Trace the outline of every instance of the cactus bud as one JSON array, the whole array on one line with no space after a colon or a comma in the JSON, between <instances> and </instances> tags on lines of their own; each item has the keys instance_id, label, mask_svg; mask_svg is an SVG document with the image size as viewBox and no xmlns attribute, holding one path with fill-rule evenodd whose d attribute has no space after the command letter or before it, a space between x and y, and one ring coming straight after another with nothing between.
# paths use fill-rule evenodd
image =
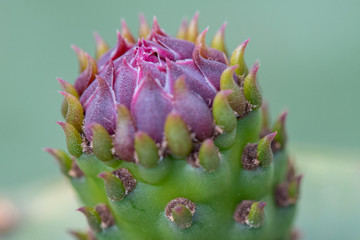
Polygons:
<instances>
[{"instance_id":1,"label":"cactus bud","mask_svg":"<svg viewBox=\"0 0 360 240\"><path fill-rule=\"evenodd\" d=\"M185 19L182 21L176 36L179 39L186 40L187 36L186 35L187 33L188 23L186 19Z\"/></svg>"},{"instance_id":2,"label":"cactus bud","mask_svg":"<svg viewBox=\"0 0 360 240\"><path fill-rule=\"evenodd\" d=\"M81 156L82 152L82 139L78 131L70 124L66 122L56 122L63 128L66 138L66 140L67 148L70 154L76 157L77 157Z\"/></svg>"},{"instance_id":3,"label":"cactus bud","mask_svg":"<svg viewBox=\"0 0 360 240\"><path fill-rule=\"evenodd\" d=\"M230 90L234 91L228 96L228 101L233 110L239 115L241 115L245 113L246 107L246 100L243 91L240 87L234 80L234 71L237 67L237 65L233 66L231 66L224 70L221 76L220 81L220 89L223 90Z\"/></svg>"},{"instance_id":4,"label":"cactus bud","mask_svg":"<svg viewBox=\"0 0 360 240\"><path fill-rule=\"evenodd\" d=\"M192 149L192 141L190 133L186 124L182 119L180 115L176 113L170 113L167 118L167 119L165 123L165 128L164 128L167 144L172 154L173 154L177 157L183 158L189 155Z\"/></svg>"},{"instance_id":5,"label":"cactus bud","mask_svg":"<svg viewBox=\"0 0 360 240\"><path fill-rule=\"evenodd\" d=\"M186 40L193 42L195 42L196 39L198 35L198 20L199 14L197 11L194 16L190 22L187 28L186 36Z\"/></svg>"},{"instance_id":6,"label":"cactus bud","mask_svg":"<svg viewBox=\"0 0 360 240\"><path fill-rule=\"evenodd\" d=\"M86 57L86 52L84 51L80 48L75 45L71 45L71 47L75 52L77 56L79 64L79 72L82 73L86 69L88 62L87 55Z\"/></svg>"},{"instance_id":7,"label":"cactus bud","mask_svg":"<svg viewBox=\"0 0 360 240\"><path fill-rule=\"evenodd\" d=\"M273 153L271 148L271 144L273 140L277 133L278 132L276 132L267 135L260 140L257 146L257 158L259 161L261 166L266 167L270 165L272 163L273 159Z\"/></svg>"},{"instance_id":8,"label":"cactus bud","mask_svg":"<svg viewBox=\"0 0 360 240\"><path fill-rule=\"evenodd\" d=\"M107 44L97 32L94 32L94 36L96 44L96 50L95 59L98 60L99 60L101 56L102 56L109 50L109 46Z\"/></svg>"},{"instance_id":9,"label":"cactus bud","mask_svg":"<svg viewBox=\"0 0 360 240\"><path fill-rule=\"evenodd\" d=\"M220 159L218 150L215 145L212 139L206 139L202 144L199 150L199 163L204 170L210 172L214 171L219 168L220 164Z\"/></svg>"},{"instance_id":10,"label":"cactus bud","mask_svg":"<svg viewBox=\"0 0 360 240\"><path fill-rule=\"evenodd\" d=\"M211 43L211 47L218 50L224 52L226 56L227 54L227 52L225 44L225 31L227 23L225 22L216 33Z\"/></svg>"},{"instance_id":11,"label":"cactus bud","mask_svg":"<svg viewBox=\"0 0 360 240\"><path fill-rule=\"evenodd\" d=\"M145 17L141 12L139 15L139 21L140 25L139 30L139 37L141 38L145 38L149 35L150 31L150 29L146 21Z\"/></svg>"},{"instance_id":12,"label":"cactus bud","mask_svg":"<svg viewBox=\"0 0 360 240\"><path fill-rule=\"evenodd\" d=\"M252 109L257 109L261 107L262 103L262 97L259 89L257 85L256 76L258 70L260 65L257 63L255 63L249 74L246 77L244 83L244 93L245 97L247 100L251 105Z\"/></svg>"},{"instance_id":13,"label":"cactus bud","mask_svg":"<svg viewBox=\"0 0 360 240\"><path fill-rule=\"evenodd\" d=\"M248 74L248 70L247 66L245 62L244 55L246 47L250 39L248 39L242 43L234 50L230 59L230 64L231 66L236 65L239 67L234 72L240 76L245 76Z\"/></svg>"},{"instance_id":14,"label":"cactus bud","mask_svg":"<svg viewBox=\"0 0 360 240\"><path fill-rule=\"evenodd\" d=\"M196 210L196 205L192 202L189 200L185 198L177 198L172 200L167 204L167 205L165 209L165 213L168 219L173 222L180 228L187 228L191 227L193 219L193 216Z\"/></svg>"},{"instance_id":15,"label":"cactus bud","mask_svg":"<svg viewBox=\"0 0 360 240\"><path fill-rule=\"evenodd\" d=\"M239 223L246 225L252 228L257 228L263 225L264 221L264 208L266 204L266 202L259 202L247 200L244 200L238 204L235 211L234 216L234 220Z\"/></svg>"},{"instance_id":16,"label":"cactus bud","mask_svg":"<svg viewBox=\"0 0 360 240\"><path fill-rule=\"evenodd\" d=\"M103 161L109 161L113 159L112 149L113 145L112 144L112 140L108 132L102 125L95 123L91 128L93 132L93 136L92 140L93 146L93 151L96 157Z\"/></svg>"},{"instance_id":17,"label":"cactus bud","mask_svg":"<svg viewBox=\"0 0 360 240\"><path fill-rule=\"evenodd\" d=\"M68 154L62 150L58 149L50 148L45 148L44 150L53 156L58 162L60 166L61 171L67 176L69 176L69 172L71 169L73 160L68 156Z\"/></svg>"},{"instance_id":18,"label":"cactus bud","mask_svg":"<svg viewBox=\"0 0 360 240\"><path fill-rule=\"evenodd\" d=\"M125 188L121 180L112 173L108 172L103 172L98 175L98 176L104 180L106 195L107 193L108 198L112 200L113 201L119 201L125 197Z\"/></svg>"},{"instance_id":19,"label":"cactus bud","mask_svg":"<svg viewBox=\"0 0 360 240\"><path fill-rule=\"evenodd\" d=\"M157 164L159 159L158 148L156 144L152 138L149 135L142 131L140 131L135 134L135 150L137 158L141 165L142 165L149 168L155 167Z\"/></svg>"},{"instance_id":20,"label":"cactus bud","mask_svg":"<svg viewBox=\"0 0 360 240\"><path fill-rule=\"evenodd\" d=\"M74 96L66 92L58 92L61 94L66 98L68 108L66 112L66 122L70 124L80 133L82 132L83 118L84 113L83 112L83 108L79 100Z\"/></svg>"},{"instance_id":21,"label":"cactus bud","mask_svg":"<svg viewBox=\"0 0 360 240\"><path fill-rule=\"evenodd\" d=\"M123 160L128 161L133 161L134 155L134 139L135 129L134 125L133 120L129 111L124 105L119 105L117 111L118 118L117 123L114 140L114 145L115 151L118 157Z\"/></svg>"},{"instance_id":22,"label":"cactus bud","mask_svg":"<svg viewBox=\"0 0 360 240\"><path fill-rule=\"evenodd\" d=\"M90 207L82 207L78 209L77 210L83 213L87 219L89 225L92 230L96 232L101 232L102 230L100 217L98 213L94 208Z\"/></svg>"},{"instance_id":23,"label":"cactus bud","mask_svg":"<svg viewBox=\"0 0 360 240\"><path fill-rule=\"evenodd\" d=\"M125 39L126 41L127 39L128 43L133 44L136 42L132 34L131 33L130 29L129 29L127 24L125 20L123 19L121 19L121 26L122 30L121 34Z\"/></svg>"},{"instance_id":24,"label":"cactus bud","mask_svg":"<svg viewBox=\"0 0 360 240\"><path fill-rule=\"evenodd\" d=\"M229 95L234 92L231 90L223 90L225 91L220 91L216 96L214 100L213 107L213 116L216 124L224 131L228 133L232 132L236 127L236 118L232 109L230 105L229 104L228 99Z\"/></svg>"}]
</instances>

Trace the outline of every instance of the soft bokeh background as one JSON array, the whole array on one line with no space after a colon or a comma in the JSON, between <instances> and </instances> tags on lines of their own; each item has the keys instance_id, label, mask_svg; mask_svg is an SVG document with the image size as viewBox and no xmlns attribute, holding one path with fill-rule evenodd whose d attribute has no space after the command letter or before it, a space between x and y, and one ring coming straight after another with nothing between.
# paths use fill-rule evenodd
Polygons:
<instances>
[{"instance_id":1,"label":"soft bokeh background","mask_svg":"<svg viewBox=\"0 0 360 240\"><path fill-rule=\"evenodd\" d=\"M304 239L355 239L359 235L360 211L358 205L360 199L359 128L360 54L360 1L309 0L295 1L244 1L195 1L191 0L173 1L90 1L0 0L0 165L0 195L11 199L19 210L21 221L14 233L0 237L0 239L70 239L64 229L85 226L85 219L74 211L77 205L71 192L65 184L58 184L63 180L52 158L42 151L44 146L65 148L63 132L54 122L62 119L60 113L61 95L57 93L59 87L55 77L60 77L73 83L78 71L77 60L69 45L73 43L93 54L94 50L93 31L98 31L109 44L114 45L116 38L115 30L120 28L120 19L125 18L133 32L137 32L137 13L143 11L149 22L155 14L161 26L170 34L175 34L182 17L191 18L196 10L200 11L200 29L210 26L208 41L225 19L229 23L225 34L230 52L242 41L251 38L245 55L249 66L258 58L261 63L259 79L265 98L271 103L270 108L273 118L283 109L290 110L287 126L291 142L290 146L301 170L305 175L302 200L296 225L303 233Z\"/></svg>"}]
</instances>

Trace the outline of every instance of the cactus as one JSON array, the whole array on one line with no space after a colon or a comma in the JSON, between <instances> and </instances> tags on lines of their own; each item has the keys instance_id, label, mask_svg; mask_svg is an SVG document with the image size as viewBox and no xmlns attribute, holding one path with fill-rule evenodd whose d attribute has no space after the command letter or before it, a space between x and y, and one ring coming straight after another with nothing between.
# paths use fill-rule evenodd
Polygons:
<instances>
[{"instance_id":1,"label":"cactus","mask_svg":"<svg viewBox=\"0 0 360 240\"><path fill-rule=\"evenodd\" d=\"M70 232L78 239L263 239L289 239L300 187L301 176L296 175L293 164L288 158L285 126L286 112L280 115L274 126L270 126L267 107L263 102L257 81L258 63L248 70L244 57L244 52L249 40L241 43L228 58L224 38L225 24L218 30L209 47L205 42L206 29L198 35L198 13L189 24L184 20L175 39L161 29L155 17L151 30L141 14L139 36L137 42L123 19L121 33L117 32L117 44L111 49L96 33L96 59L77 47L73 46L80 63L80 74L73 85L59 78L65 99L61 108L66 121L57 123L64 129L68 153L58 149L45 149L58 160L61 170L76 191L84 206L78 209L87 219L91 230L84 232Z\"/></svg>"}]
</instances>

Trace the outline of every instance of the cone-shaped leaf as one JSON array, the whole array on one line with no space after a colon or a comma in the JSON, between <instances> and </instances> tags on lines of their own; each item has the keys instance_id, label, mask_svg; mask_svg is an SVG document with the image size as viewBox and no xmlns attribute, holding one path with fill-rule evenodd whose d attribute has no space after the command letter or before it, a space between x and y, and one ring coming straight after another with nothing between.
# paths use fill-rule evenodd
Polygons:
<instances>
[{"instance_id":1,"label":"cone-shaped leaf","mask_svg":"<svg viewBox=\"0 0 360 240\"><path fill-rule=\"evenodd\" d=\"M141 12L139 15L139 21L140 25L139 30L139 37L141 38L145 38L149 35L150 31L150 29L146 21L145 17Z\"/></svg>"},{"instance_id":2,"label":"cone-shaped leaf","mask_svg":"<svg viewBox=\"0 0 360 240\"><path fill-rule=\"evenodd\" d=\"M107 193L108 198L112 200L113 201L119 201L124 198L126 193L125 188L121 180L116 176L112 173L108 172L103 172L99 174L99 177L103 179L104 180L106 195Z\"/></svg>"},{"instance_id":3,"label":"cone-shaped leaf","mask_svg":"<svg viewBox=\"0 0 360 240\"><path fill-rule=\"evenodd\" d=\"M266 204L266 202L254 202L251 206L249 214L247 218L248 218L248 224L250 227L257 228L263 225L265 217L264 210L264 208Z\"/></svg>"},{"instance_id":4,"label":"cone-shaped leaf","mask_svg":"<svg viewBox=\"0 0 360 240\"><path fill-rule=\"evenodd\" d=\"M190 22L187 29L186 34L186 40L193 42L195 42L196 39L198 35L198 20L199 14L197 11L194 16Z\"/></svg>"},{"instance_id":5,"label":"cone-shaped leaf","mask_svg":"<svg viewBox=\"0 0 360 240\"><path fill-rule=\"evenodd\" d=\"M260 65L256 62L253 67L249 73L246 77L244 83L244 94L246 98L247 101L252 105L252 109L258 109L261 107L262 103L262 97L259 89L257 85L256 75Z\"/></svg>"},{"instance_id":6,"label":"cone-shaped leaf","mask_svg":"<svg viewBox=\"0 0 360 240\"><path fill-rule=\"evenodd\" d=\"M66 122L70 124L80 133L82 132L82 127L84 114L82 106L79 100L74 96L66 92L60 92L65 98L67 102L68 109L66 112Z\"/></svg>"},{"instance_id":7,"label":"cone-shaped leaf","mask_svg":"<svg viewBox=\"0 0 360 240\"><path fill-rule=\"evenodd\" d=\"M168 146L172 154L173 154L177 157L183 158L189 155L192 149L192 142L191 135L188 129L188 127L179 114L173 112L168 115L165 125L165 135Z\"/></svg>"},{"instance_id":8,"label":"cone-shaped leaf","mask_svg":"<svg viewBox=\"0 0 360 240\"><path fill-rule=\"evenodd\" d=\"M87 61L86 69L80 73L80 74L75 81L74 86L78 93L79 93L80 96L85 90L93 81L97 72L97 64L95 60L87 53L85 53L85 54Z\"/></svg>"},{"instance_id":9,"label":"cone-shaped leaf","mask_svg":"<svg viewBox=\"0 0 360 240\"><path fill-rule=\"evenodd\" d=\"M219 152L212 139L206 139L202 144L199 150L199 162L202 168L210 172L214 171L219 168L220 164Z\"/></svg>"},{"instance_id":10,"label":"cone-shaped leaf","mask_svg":"<svg viewBox=\"0 0 360 240\"><path fill-rule=\"evenodd\" d=\"M288 112L286 111L284 111L279 117L275 123L273 129L273 131L277 131L277 135L275 137L275 144L279 144L281 146L276 146L276 148L283 149L286 144L287 140L287 135L285 127L285 123Z\"/></svg>"},{"instance_id":11,"label":"cone-shaped leaf","mask_svg":"<svg viewBox=\"0 0 360 240\"><path fill-rule=\"evenodd\" d=\"M216 124L224 131L229 133L230 132L234 130L236 126L236 118L234 113L233 110L229 104L228 100L228 96L232 93L232 90L223 90L225 91L220 91L216 96L214 100L213 107L213 116Z\"/></svg>"},{"instance_id":12,"label":"cone-shaped leaf","mask_svg":"<svg viewBox=\"0 0 360 240\"><path fill-rule=\"evenodd\" d=\"M95 56L96 60L100 59L101 56L109 50L109 46L107 44L97 32L94 32L94 36L96 44L96 52Z\"/></svg>"},{"instance_id":13,"label":"cone-shaped leaf","mask_svg":"<svg viewBox=\"0 0 360 240\"><path fill-rule=\"evenodd\" d=\"M273 157L273 153L271 147L272 140L273 140L277 133L275 132L270 134L269 134L262 138L259 142L257 148L257 158L259 161L261 166L265 167L270 165L272 163Z\"/></svg>"},{"instance_id":14,"label":"cone-shaped leaf","mask_svg":"<svg viewBox=\"0 0 360 240\"><path fill-rule=\"evenodd\" d=\"M89 225L92 230L96 232L101 232L102 230L101 223L101 219L98 213L94 208L90 207L82 207L77 210L81 212L86 216Z\"/></svg>"},{"instance_id":15,"label":"cone-shaped leaf","mask_svg":"<svg viewBox=\"0 0 360 240\"><path fill-rule=\"evenodd\" d=\"M79 64L79 71L80 73L84 71L86 69L87 65L87 59L86 52L84 51L80 48L75 45L71 45L71 47L75 52L77 56Z\"/></svg>"},{"instance_id":16,"label":"cone-shaped leaf","mask_svg":"<svg viewBox=\"0 0 360 240\"><path fill-rule=\"evenodd\" d=\"M193 218L191 211L185 206L181 204L179 204L174 207L172 211L172 215L175 223L178 227L183 229L185 228L189 228L192 224L192 216Z\"/></svg>"},{"instance_id":17,"label":"cone-shaped leaf","mask_svg":"<svg viewBox=\"0 0 360 240\"><path fill-rule=\"evenodd\" d=\"M187 29L188 27L188 23L186 19L184 19L181 24L176 36L179 39L186 40Z\"/></svg>"},{"instance_id":18,"label":"cone-shaped leaf","mask_svg":"<svg viewBox=\"0 0 360 240\"><path fill-rule=\"evenodd\" d=\"M138 160L140 163L142 165L149 168L154 167L157 165L159 159L158 148L155 142L149 135L142 131L138 131L135 135L135 150Z\"/></svg>"},{"instance_id":19,"label":"cone-shaped leaf","mask_svg":"<svg viewBox=\"0 0 360 240\"><path fill-rule=\"evenodd\" d=\"M122 31L121 33L122 35L130 44L134 44L136 42L131 32L130 31L126 22L123 18L121 21Z\"/></svg>"},{"instance_id":20,"label":"cone-shaped leaf","mask_svg":"<svg viewBox=\"0 0 360 240\"><path fill-rule=\"evenodd\" d=\"M70 154L76 157L77 157L81 156L82 152L82 148L81 143L82 145L82 140L81 136L77 130L70 124L66 122L56 122L63 128L66 138L67 148Z\"/></svg>"},{"instance_id":21,"label":"cone-shaped leaf","mask_svg":"<svg viewBox=\"0 0 360 240\"><path fill-rule=\"evenodd\" d=\"M215 35L211 43L211 47L223 52L227 55L227 52L225 44L225 31L227 23L225 22L220 28Z\"/></svg>"},{"instance_id":22,"label":"cone-shaped leaf","mask_svg":"<svg viewBox=\"0 0 360 240\"><path fill-rule=\"evenodd\" d=\"M114 145L115 151L118 157L123 160L128 161L133 161L134 155L134 140L135 128L133 120L129 111L125 105L119 105L117 112L118 116L117 123L114 140Z\"/></svg>"},{"instance_id":23,"label":"cone-shaped leaf","mask_svg":"<svg viewBox=\"0 0 360 240\"><path fill-rule=\"evenodd\" d=\"M68 93L74 96L74 97L79 98L79 95L74 86L68 82L59 78L57 78L58 82L60 83L61 87L63 90L63 91Z\"/></svg>"},{"instance_id":24,"label":"cone-shaped leaf","mask_svg":"<svg viewBox=\"0 0 360 240\"><path fill-rule=\"evenodd\" d=\"M77 91L74 86L66 81L63 80L59 78L56 79L59 81L59 82L63 91L68 93L79 99L79 96ZM66 116L68 108L68 104L65 98L64 100L61 107L61 112L63 117L66 118Z\"/></svg>"},{"instance_id":25,"label":"cone-shaped leaf","mask_svg":"<svg viewBox=\"0 0 360 240\"><path fill-rule=\"evenodd\" d=\"M228 96L228 101L230 105L234 111L241 115L245 113L246 105L246 100L243 92L239 85L235 82L234 77L234 71L237 67L237 65L229 67L225 69L221 76L220 83L220 89L223 90L230 90L234 91Z\"/></svg>"},{"instance_id":26,"label":"cone-shaped leaf","mask_svg":"<svg viewBox=\"0 0 360 240\"><path fill-rule=\"evenodd\" d=\"M95 123L91 128L93 132L93 136L92 140L93 146L93 151L96 157L101 160L104 161L109 161L113 159L112 149L113 145L112 144L112 140L106 129L101 125L97 123Z\"/></svg>"},{"instance_id":27,"label":"cone-shaped leaf","mask_svg":"<svg viewBox=\"0 0 360 240\"><path fill-rule=\"evenodd\" d=\"M72 160L68 154L64 151L59 149L49 148L45 148L45 151L51 154L58 162L60 166L61 171L67 176L69 176L68 174L72 166Z\"/></svg>"},{"instance_id":28,"label":"cone-shaped leaf","mask_svg":"<svg viewBox=\"0 0 360 240\"><path fill-rule=\"evenodd\" d=\"M191 129L191 131L195 133L196 139L203 140L212 136L214 131L213 123L213 119L211 111L206 103L195 93L188 89L187 84L184 78L180 77L175 83L173 93L174 98L173 103L175 111L180 115L185 122Z\"/></svg>"},{"instance_id":29,"label":"cone-shaped leaf","mask_svg":"<svg viewBox=\"0 0 360 240\"><path fill-rule=\"evenodd\" d=\"M235 70L236 74L240 75L241 76L245 76L248 74L248 70L244 57L245 49L250 39L247 40L239 45L233 52L230 61L230 65L238 65L238 68Z\"/></svg>"}]
</instances>

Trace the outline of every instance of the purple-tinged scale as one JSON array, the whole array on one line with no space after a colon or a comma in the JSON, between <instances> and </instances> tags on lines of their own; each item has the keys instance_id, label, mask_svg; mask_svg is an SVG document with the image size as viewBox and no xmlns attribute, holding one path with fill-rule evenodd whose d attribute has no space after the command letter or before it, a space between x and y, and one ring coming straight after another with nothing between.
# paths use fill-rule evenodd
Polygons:
<instances>
[{"instance_id":1,"label":"purple-tinged scale","mask_svg":"<svg viewBox=\"0 0 360 240\"><path fill-rule=\"evenodd\" d=\"M107 131L108 129L109 134L113 134L115 130L115 126L117 118L116 112L115 99L113 92L108 85L104 79L97 77L99 85L99 89L95 95L91 100L88 105L86 110L85 121L85 133L88 140L91 141L92 139L92 132L91 127L94 123L98 123L102 125Z\"/></svg>"},{"instance_id":2,"label":"purple-tinged scale","mask_svg":"<svg viewBox=\"0 0 360 240\"><path fill-rule=\"evenodd\" d=\"M144 131L158 143L162 141L163 135L163 130L165 121L168 114L172 109L172 105L168 95L165 93L156 80L146 75L145 78L141 80L141 84L137 90L134 96L131 106L131 112L135 119L136 125L138 129Z\"/></svg>"}]
</instances>

